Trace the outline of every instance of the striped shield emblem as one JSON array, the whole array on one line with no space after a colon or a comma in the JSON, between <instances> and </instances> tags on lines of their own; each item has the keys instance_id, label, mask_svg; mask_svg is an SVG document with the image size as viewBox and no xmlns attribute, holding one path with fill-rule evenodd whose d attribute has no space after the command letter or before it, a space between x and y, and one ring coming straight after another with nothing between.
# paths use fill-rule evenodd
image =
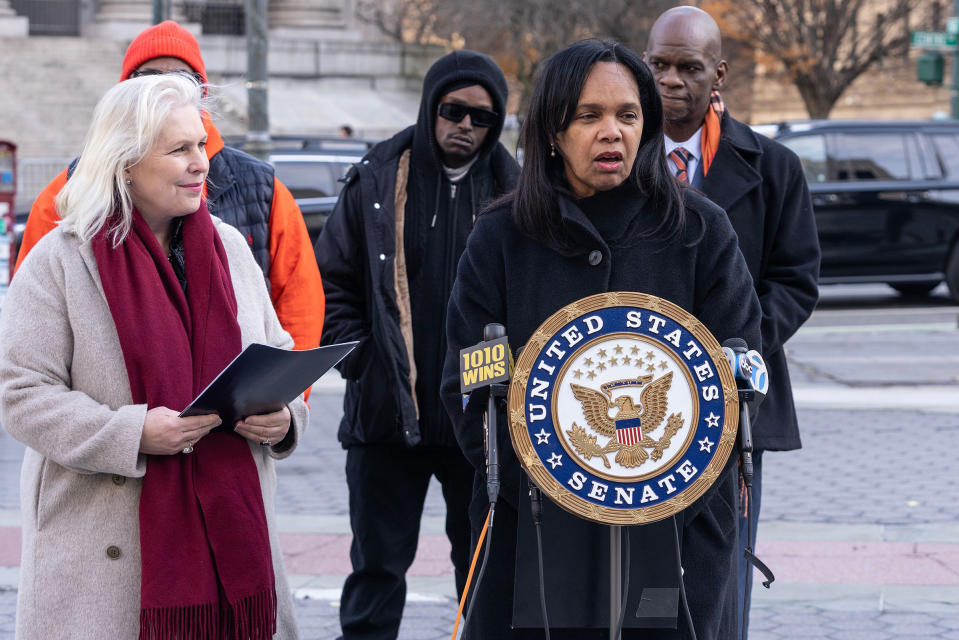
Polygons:
<instances>
[{"instance_id":1,"label":"striped shield emblem","mask_svg":"<svg viewBox=\"0 0 959 640\"><path fill-rule=\"evenodd\" d=\"M639 444L642 439L641 422L641 417L632 418L617 420L615 422L617 442L623 445L630 446Z\"/></svg>"}]
</instances>

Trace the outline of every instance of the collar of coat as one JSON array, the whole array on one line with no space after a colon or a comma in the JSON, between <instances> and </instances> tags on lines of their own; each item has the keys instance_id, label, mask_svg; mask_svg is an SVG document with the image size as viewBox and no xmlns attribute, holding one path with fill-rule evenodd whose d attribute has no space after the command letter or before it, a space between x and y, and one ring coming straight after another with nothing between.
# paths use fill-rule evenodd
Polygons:
<instances>
[{"instance_id":1,"label":"collar of coat","mask_svg":"<svg viewBox=\"0 0 959 640\"><path fill-rule=\"evenodd\" d=\"M762 154L762 149L759 138L759 135L748 126L731 117L727 110L723 115L721 126L722 131L721 142L726 142L743 154L751 155L758 155Z\"/></svg>"},{"instance_id":2,"label":"collar of coat","mask_svg":"<svg viewBox=\"0 0 959 640\"><path fill-rule=\"evenodd\" d=\"M600 246L607 249L623 246L628 246L638 239L634 234L627 232L623 237L611 242L604 238L588 215L583 210L575 199L564 193L558 193L557 200L560 217L570 237L575 239L576 249L573 255L581 255L593 250ZM609 196L609 206L621 206L616 201L617 195L611 192L594 195L590 198L601 198ZM641 209L646 206L647 197L637 191L635 203L629 205ZM645 225L647 221L636 219L637 224Z\"/></svg>"},{"instance_id":3,"label":"collar of coat","mask_svg":"<svg viewBox=\"0 0 959 640\"><path fill-rule=\"evenodd\" d=\"M763 154L762 144L758 134L746 125L734 119L725 111L722 121L722 134L715 160L708 173L703 179L701 189L711 200L727 211L750 192L761 184L762 178L757 168L759 164L758 160Z\"/></svg>"}]
</instances>

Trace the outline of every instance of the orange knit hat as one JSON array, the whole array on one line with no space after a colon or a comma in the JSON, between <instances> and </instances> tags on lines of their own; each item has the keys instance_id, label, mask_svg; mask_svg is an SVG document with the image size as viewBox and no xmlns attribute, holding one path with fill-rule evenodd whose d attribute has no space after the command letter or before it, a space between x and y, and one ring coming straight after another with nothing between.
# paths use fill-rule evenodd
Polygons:
<instances>
[{"instance_id":1,"label":"orange knit hat","mask_svg":"<svg viewBox=\"0 0 959 640\"><path fill-rule=\"evenodd\" d=\"M170 57L181 59L203 77L203 83L207 82L206 70L197 40L190 32L172 20L168 20L144 30L132 41L127 50L122 65L121 81L128 79L131 73L144 63L155 58Z\"/></svg>"}]
</instances>

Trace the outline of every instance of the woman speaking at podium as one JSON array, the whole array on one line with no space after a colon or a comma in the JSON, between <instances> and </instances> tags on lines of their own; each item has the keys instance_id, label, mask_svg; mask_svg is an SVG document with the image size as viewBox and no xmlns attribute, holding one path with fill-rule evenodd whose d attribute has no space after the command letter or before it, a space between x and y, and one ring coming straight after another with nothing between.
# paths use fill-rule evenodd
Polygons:
<instances>
[{"instance_id":1,"label":"woman speaking at podium","mask_svg":"<svg viewBox=\"0 0 959 640\"><path fill-rule=\"evenodd\" d=\"M178 414L251 341L290 349L293 343L277 321L260 270L240 232L210 216L203 197L208 168L201 112L202 87L191 77L168 73L131 79L112 87L98 103L80 159L56 202L64 223L41 240L25 260L9 290L0 322L0 386L3 428L26 445L21 478L23 549L16 626L17 639L172 638L264 639L296 637L291 598L274 527L275 460L290 454L308 420L302 396L279 412L247 418L211 432L221 421L216 415L179 418Z\"/></svg>"},{"instance_id":2,"label":"woman speaking at podium","mask_svg":"<svg viewBox=\"0 0 959 640\"><path fill-rule=\"evenodd\" d=\"M475 544L489 507L485 486L485 452L481 402L464 409L459 390L458 351L481 340L486 323L503 324L513 352L522 347L541 323L561 307L590 295L611 291L636 291L667 299L698 318L719 341L738 336L758 350L761 310L734 232L724 212L696 192L681 185L668 170L664 151L662 103L652 76L637 54L615 43L587 39L559 51L546 62L534 88L521 139L525 159L516 190L491 206L477 221L459 265L450 303L447 328L449 343L442 391L459 443L478 473L470 512ZM676 593L680 578L676 557L681 557L686 596L697 639L727 640L736 636L736 457L734 453L709 491L672 519L629 528L631 555L628 590L637 600L648 586ZM516 579L538 573L535 542L530 548L528 486L505 427L498 429L502 485L494 518L489 562L464 636L472 640L495 638L543 638L540 610L525 611L514 591ZM582 640L609 638L608 611L608 581L589 578L609 562L609 528L568 514L544 499L543 548L552 637ZM674 598L656 624L645 624L628 608L623 638L692 638L692 633Z\"/></svg>"}]
</instances>

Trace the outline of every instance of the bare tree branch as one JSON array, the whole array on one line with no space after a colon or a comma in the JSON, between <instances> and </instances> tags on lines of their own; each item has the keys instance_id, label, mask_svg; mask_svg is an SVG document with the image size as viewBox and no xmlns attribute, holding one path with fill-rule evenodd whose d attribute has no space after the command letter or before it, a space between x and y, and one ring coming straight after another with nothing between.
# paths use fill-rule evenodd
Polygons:
<instances>
[{"instance_id":1,"label":"bare tree branch","mask_svg":"<svg viewBox=\"0 0 959 640\"><path fill-rule=\"evenodd\" d=\"M448 44L448 25L455 9L455 3L462 0L455 0L452 4L438 0L359 0L356 9L356 16L360 21L375 26L379 31L398 42L422 44Z\"/></svg>"},{"instance_id":2,"label":"bare tree branch","mask_svg":"<svg viewBox=\"0 0 959 640\"><path fill-rule=\"evenodd\" d=\"M754 45L761 53L778 61L799 92L811 117L825 118L843 93L857 78L889 57L908 54L910 20L923 21L933 18L938 2L930 0L713 0L704 2L704 8L720 20L725 34Z\"/></svg>"}]
</instances>

